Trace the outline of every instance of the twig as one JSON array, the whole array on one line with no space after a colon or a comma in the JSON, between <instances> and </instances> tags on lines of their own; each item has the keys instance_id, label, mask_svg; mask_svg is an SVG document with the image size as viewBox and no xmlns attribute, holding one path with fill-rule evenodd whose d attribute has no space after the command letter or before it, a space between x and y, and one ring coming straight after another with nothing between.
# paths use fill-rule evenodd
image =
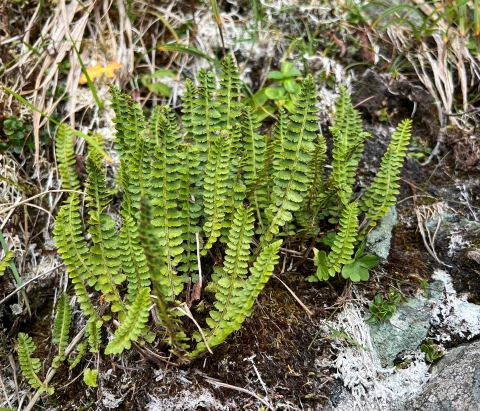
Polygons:
<instances>
[{"instance_id":1,"label":"twig","mask_svg":"<svg viewBox=\"0 0 480 411\"><path fill-rule=\"evenodd\" d=\"M75 193L79 194L84 195L85 193L75 190L48 190L35 195L27 199L18 202L9 207L0 210L0 215L15 208L20 205L27 203L33 200L34 199L46 194L58 192L56 193L62 193L66 192Z\"/></svg>"},{"instance_id":2,"label":"twig","mask_svg":"<svg viewBox=\"0 0 480 411\"><path fill-rule=\"evenodd\" d=\"M182 303L181 306L175 308L192 320L198 329L201 335L206 347L211 355L213 353L208 344L205 336L202 329L191 313L189 308L188 307L185 303ZM184 307L185 311L181 308Z\"/></svg>"},{"instance_id":3,"label":"twig","mask_svg":"<svg viewBox=\"0 0 480 411\"><path fill-rule=\"evenodd\" d=\"M65 357L67 357L81 339L86 331L87 326L85 326L74 338L71 342L66 349L64 353ZM31 411L35 405L39 398L42 392L38 389L34 396L24 411ZM44 381L42 385L47 387L49 383L57 372L57 368L50 368Z\"/></svg>"},{"instance_id":4,"label":"twig","mask_svg":"<svg viewBox=\"0 0 480 411\"><path fill-rule=\"evenodd\" d=\"M277 276L275 275L272 276L276 278L276 279L280 281L291 294L294 298L299 304L306 312L309 316L313 316L313 312L304 304L303 303L289 287Z\"/></svg>"},{"instance_id":5,"label":"twig","mask_svg":"<svg viewBox=\"0 0 480 411\"><path fill-rule=\"evenodd\" d=\"M0 302L0 304L2 304L11 297L24 288L29 284L34 281L37 280L41 277L54 271L59 268L64 266L64 264L60 264L52 269L41 274L31 279L24 283L20 286L14 291L8 295L3 299Z\"/></svg>"},{"instance_id":6,"label":"twig","mask_svg":"<svg viewBox=\"0 0 480 411\"><path fill-rule=\"evenodd\" d=\"M216 380L211 379L208 377L204 377L206 382L215 385L236 390L247 394L257 399L269 409L275 411L275 408L260 397L256 394L246 389L227 384Z\"/></svg>"}]
</instances>

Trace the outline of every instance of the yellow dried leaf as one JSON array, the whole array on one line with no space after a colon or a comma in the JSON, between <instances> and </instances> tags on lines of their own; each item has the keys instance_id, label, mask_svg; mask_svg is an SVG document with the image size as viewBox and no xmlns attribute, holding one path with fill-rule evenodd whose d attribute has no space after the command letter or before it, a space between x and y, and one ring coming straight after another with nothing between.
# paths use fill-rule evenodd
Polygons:
<instances>
[{"instance_id":1,"label":"yellow dried leaf","mask_svg":"<svg viewBox=\"0 0 480 411\"><path fill-rule=\"evenodd\" d=\"M123 65L119 63L113 61L108 63L106 67L104 67L98 64L93 67L87 69L87 73L92 81L97 78L101 78L105 74L106 78L114 78L115 76L114 71L119 69L123 67ZM87 84L87 77L83 74L79 79L79 84L84 85L82 84Z\"/></svg>"}]
</instances>

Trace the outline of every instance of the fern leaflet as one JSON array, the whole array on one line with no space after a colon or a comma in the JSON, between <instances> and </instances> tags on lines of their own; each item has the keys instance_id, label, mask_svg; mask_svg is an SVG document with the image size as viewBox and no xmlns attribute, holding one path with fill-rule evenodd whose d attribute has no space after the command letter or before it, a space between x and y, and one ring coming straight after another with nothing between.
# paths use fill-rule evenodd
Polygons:
<instances>
[{"instance_id":1,"label":"fern leaflet","mask_svg":"<svg viewBox=\"0 0 480 411\"><path fill-rule=\"evenodd\" d=\"M62 184L62 188L72 190L78 190L80 187L78 176L73 166L74 166L76 161L75 157L73 137L74 139L73 131L67 124L59 124L58 133L55 142L56 151L55 152Z\"/></svg>"},{"instance_id":2,"label":"fern leaflet","mask_svg":"<svg viewBox=\"0 0 480 411\"><path fill-rule=\"evenodd\" d=\"M68 337L72 316L72 312L66 292L62 293L58 303L57 312L54 322L53 337L52 342L58 346L58 355L53 359L52 366L54 368L58 368L60 362L65 360L65 351L68 341Z\"/></svg>"}]
</instances>

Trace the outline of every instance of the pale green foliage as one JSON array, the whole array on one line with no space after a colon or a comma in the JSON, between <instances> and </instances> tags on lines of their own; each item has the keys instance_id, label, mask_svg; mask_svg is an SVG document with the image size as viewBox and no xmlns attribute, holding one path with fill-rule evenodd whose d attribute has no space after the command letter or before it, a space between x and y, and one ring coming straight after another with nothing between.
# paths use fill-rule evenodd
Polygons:
<instances>
[{"instance_id":1,"label":"pale green foliage","mask_svg":"<svg viewBox=\"0 0 480 411\"><path fill-rule=\"evenodd\" d=\"M67 346L70 327L72 317L72 313L67 294L63 292L58 302L57 313L54 322L53 336L52 343L58 346L58 355L52 360L52 368L58 368L60 362L65 360L65 349Z\"/></svg>"},{"instance_id":2,"label":"pale green foliage","mask_svg":"<svg viewBox=\"0 0 480 411\"><path fill-rule=\"evenodd\" d=\"M84 372L83 379L86 385L93 388L98 387L97 379L98 375L98 369L94 369L86 368Z\"/></svg>"}]
</instances>

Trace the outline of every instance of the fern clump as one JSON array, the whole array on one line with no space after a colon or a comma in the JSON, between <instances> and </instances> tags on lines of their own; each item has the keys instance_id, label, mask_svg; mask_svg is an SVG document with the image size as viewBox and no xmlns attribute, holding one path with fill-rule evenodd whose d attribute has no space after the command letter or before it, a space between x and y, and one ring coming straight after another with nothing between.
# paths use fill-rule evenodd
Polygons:
<instances>
[{"instance_id":1,"label":"fern clump","mask_svg":"<svg viewBox=\"0 0 480 411\"><path fill-rule=\"evenodd\" d=\"M59 211L54 229L55 241L64 260L80 306L87 318L86 339L79 347L79 353L101 349L103 327L113 334L106 346L105 353L119 355L136 343L141 346L157 339L159 348L177 355L179 362L193 359L220 344L251 315L254 302L276 269L283 240L287 236L291 247L313 251L316 273L308 277L309 281L323 281L339 274L354 281L365 278L374 261L363 253L363 238L394 202L398 189L397 181L410 133L410 121L405 121L399 126L384 157L377 177L362 197L355 185L355 175L368 134L363 131L359 114L353 107L346 89L341 88L332 133L333 143L330 173L324 169L328 161L326 140L319 132L317 98L313 76L306 75L290 114L280 108L271 134L263 135L255 113L241 102L241 82L233 55L227 55L218 78L211 72L201 69L196 81L186 80L180 123L171 107L156 107L146 119L140 106L111 85L116 134L114 146L120 156L114 187L107 177L105 165L98 149L90 147L87 163L88 178L85 184L85 205L81 204L79 194L71 194ZM69 187L80 189L72 173L72 133L63 125L57 145L60 173ZM68 333L69 300L62 294L55 323L55 340L59 348L56 364L64 359L63 349ZM196 331L190 325L192 303L203 299L210 311L205 316L195 320ZM111 213L120 204L121 225L117 227ZM33 381L37 366L35 362L27 371ZM103 147L102 136L95 135L96 146ZM95 303L100 297L106 302L101 309ZM25 339L24 353L32 351Z\"/></svg>"}]
</instances>

